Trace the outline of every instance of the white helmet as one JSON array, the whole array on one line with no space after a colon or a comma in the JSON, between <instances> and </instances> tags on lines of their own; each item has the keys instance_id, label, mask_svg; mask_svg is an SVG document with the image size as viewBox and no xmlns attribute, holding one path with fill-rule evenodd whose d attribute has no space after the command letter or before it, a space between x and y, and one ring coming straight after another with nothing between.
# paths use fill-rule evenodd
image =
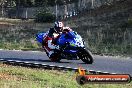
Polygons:
<instances>
[{"instance_id":1,"label":"white helmet","mask_svg":"<svg viewBox=\"0 0 132 88\"><path fill-rule=\"evenodd\" d=\"M56 32L62 32L63 30L64 25L63 22L61 22L57 21L57 23L56 21L54 27Z\"/></svg>"}]
</instances>

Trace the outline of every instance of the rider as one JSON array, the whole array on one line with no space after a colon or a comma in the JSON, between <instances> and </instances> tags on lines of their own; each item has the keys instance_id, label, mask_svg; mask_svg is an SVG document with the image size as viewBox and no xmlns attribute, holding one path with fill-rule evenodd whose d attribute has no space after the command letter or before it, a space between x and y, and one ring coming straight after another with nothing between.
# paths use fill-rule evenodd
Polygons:
<instances>
[{"instance_id":1,"label":"rider","mask_svg":"<svg viewBox=\"0 0 132 88\"><path fill-rule=\"evenodd\" d=\"M66 32L71 31L73 30L68 27L64 27L64 26L63 22L57 21L54 23L54 28L50 28L48 32L47 31L47 35L46 35L43 40L43 44L42 45L48 56L52 61L53 59L53 57L55 53L55 50L59 50L59 46L55 44L54 40L56 40L62 32Z\"/></svg>"}]
</instances>

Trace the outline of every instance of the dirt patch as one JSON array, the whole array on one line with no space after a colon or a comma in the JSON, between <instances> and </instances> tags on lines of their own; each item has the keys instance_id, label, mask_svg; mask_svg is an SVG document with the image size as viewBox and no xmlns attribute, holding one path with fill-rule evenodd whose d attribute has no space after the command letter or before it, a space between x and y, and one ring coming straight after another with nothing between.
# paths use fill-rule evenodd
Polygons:
<instances>
[{"instance_id":1,"label":"dirt patch","mask_svg":"<svg viewBox=\"0 0 132 88\"><path fill-rule=\"evenodd\" d=\"M0 25L8 26L11 25L11 26L15 24L13 24L8 22L0 22Z\"/></svg>"},{"instance_id":2,"label":"dirt patch","mask_svg":"<svg viewBox=\"0 0 132 88\"><path fill-rule=\"evenodd\" d=\"M0 62L0 67L9 67L9 65L5 64L1 64Z\"/></svg>"},{"instance_id":3,"label":"dirt patch","mask_svg":"<svg viewBox=\"0 0 132 88\"><path fill-rule=\"evenodd\" d=\"M7 79L5 80L12 79L12 78L15 79L10 75L9 75L5 73L0 73L0 79Z\"/></svg>"},{"instance_id":4,"label":"dirt patch","mask_svg":"<svg viewBox=\"0 0 132 88\"><path fill-rule=\"evenodd\" d=\"M27 80L27 78L18 76L16 75L10 75L7 73L0 73L0 80L11 80L18 81Z\"/></svg>"}]
</instances>

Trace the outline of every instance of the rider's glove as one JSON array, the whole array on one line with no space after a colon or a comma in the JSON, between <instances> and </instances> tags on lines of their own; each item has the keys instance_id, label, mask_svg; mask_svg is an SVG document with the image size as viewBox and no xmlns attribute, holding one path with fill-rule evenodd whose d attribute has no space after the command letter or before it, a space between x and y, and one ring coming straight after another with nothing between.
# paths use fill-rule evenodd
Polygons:
<instances>
[{"instance_id":1,"label":"rider's glove","mask_svg":"<svg viewBox=\"0 0 132 88\"><path fill-rule=\"evenodd\" d=\"M59 50L60 48L61 47L57 46L54 48Z\"/></svg>"}]
</instances>

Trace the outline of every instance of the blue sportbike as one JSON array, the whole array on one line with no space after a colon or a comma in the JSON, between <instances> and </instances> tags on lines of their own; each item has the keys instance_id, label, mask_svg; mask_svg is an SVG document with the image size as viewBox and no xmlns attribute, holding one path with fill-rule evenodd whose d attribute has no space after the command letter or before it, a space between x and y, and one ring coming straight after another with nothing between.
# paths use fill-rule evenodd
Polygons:
<instances>
[{"instance_id":1,"label":"blue sportbike","mask_svg":"<svg viewBox=\"0 0 132 88\"><path fill-rule=\"evenodd\" d=\"M55 61L60 61L61 59L74 60L79 60L81 59L84 63L91 64L93 63L93 57L90 51L85 48L84 40L82 38L77 32L71 31L70 32L64 33L63 32L60 36L55 42L56 45L59 45L60 49L61 50L55 50L55 56L54 54ZM38 42L42 43L42 39L43 39L42 37L46 34L44 33L41 33L37 34L36 38Z\"/></svg>"}]
</instances>

